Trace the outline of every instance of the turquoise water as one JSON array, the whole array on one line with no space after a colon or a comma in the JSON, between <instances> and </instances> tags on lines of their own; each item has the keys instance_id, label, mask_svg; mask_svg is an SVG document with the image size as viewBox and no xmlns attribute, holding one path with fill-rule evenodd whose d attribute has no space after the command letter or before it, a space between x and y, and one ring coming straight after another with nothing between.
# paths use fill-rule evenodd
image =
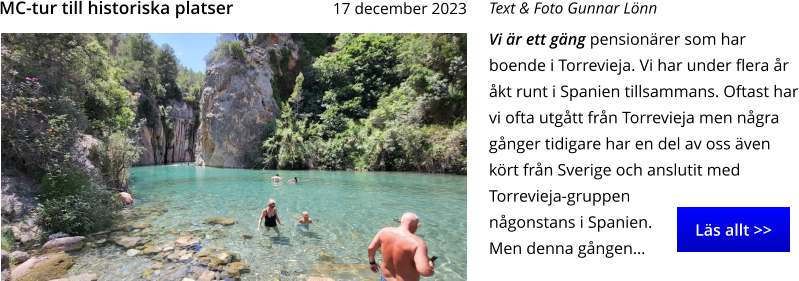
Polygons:
<instances>
[{"instance_id":1,"label":"turquoise water","mask_svg":"<svg viewBox=\"0 0 799 281\"><path fill-rule=\"evenodd\" d=\"M466 176L386 172L311 171L279 171L284 178L278 185L269 181L278 171L258 170L224 169L183 165L141 167L133 168L131 188L135 202L129 212L148 212L135 222L147 222L153 225L147 229L154 244L168 241L180 235L175 232L199 230L219 230L202 241L202 247L221 248L241 255L242 261L250 266L252 272L242 275L242 280L271 280L279 276L281 280L304 280L313 276L329 277L340 280L363 279L378 279L378 275L369 271L366 249L372 238L382 227L399 225L394 221L405 212L415 212L420 218L421 224L416 234L427 242L430 256L438 256L435 275L431 280L455 280L466 279ZM144 256L127 257L122 250L109 246L94 249L81 254L73 271L90 271L105 267L105 278L141 279L141 272L153 264ZM281 237L277 238L275 232L256 229L261 210L266 207L269 197L277 200L278 216L285 225L280 227ZM312 226L307 230L293 226L305 210L319 227ZM237 220L235 224L227 226L205 224L205 220L214 217ZM166 208L167 212L156 216L148 213L158 207ZM300 178L300 184L290 184L285 181L294 177ZM127 264L115 269L104 263ZM252 235L252 239L245 239L244 235Z\"/></svg>"}]
</instances>

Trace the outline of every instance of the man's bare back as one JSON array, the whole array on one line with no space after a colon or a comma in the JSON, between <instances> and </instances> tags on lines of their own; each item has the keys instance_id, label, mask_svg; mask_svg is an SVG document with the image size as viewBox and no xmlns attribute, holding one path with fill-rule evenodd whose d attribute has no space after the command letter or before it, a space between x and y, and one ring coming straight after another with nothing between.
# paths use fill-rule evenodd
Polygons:
<instances>
[{"instance_id":1,"label":"man's bare back","mask_svg":"<svg viewBox=\"0 0 799 281\"><path fill-rule=\"evenodd\" d=\"M398 227L387 227L382 229L374 238L368 249L370 263L374 260L374 256L378 248L382 248L382 263L380 266L381 273L385 280L397 280L414 281L420 279L420 275L427 277L433 275L433 263L428 259L426 243L420 238L413 234L418 226L418 218L413 213L408 213L400 220L401 225ZM377 272L377 265L373 264L372 270Z\"/></svg>"}]
</instances>

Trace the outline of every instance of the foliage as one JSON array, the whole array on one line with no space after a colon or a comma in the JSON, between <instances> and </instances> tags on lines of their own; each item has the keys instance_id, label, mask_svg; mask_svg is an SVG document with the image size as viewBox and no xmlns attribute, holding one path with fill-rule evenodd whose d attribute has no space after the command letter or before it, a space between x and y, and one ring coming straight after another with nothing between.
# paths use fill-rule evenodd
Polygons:
<instances>
[{"instance_id":1,"label":"foliage","mask_svg":"<svg viewBox=\"0 0 799 281\"><path fill-rule=\"evenodd\" d=\"M240 41L234 41L230 42L221 42L216 48L213 52L213 56L208 58L212 61L218 61L224 58L231 58L235 60L244 61L246 57L244 50L239 42Z\"/></svg>"},{"instance_id":2,"label":"foliage","mask_svg":"<svg viewBox=\"0 0 799 281\"><path fill-rule=\"evenodd\" d=\"M7 252L13 252L15 247L16 241L14 236L10 229L11 228L3 228L2 231L2 250L6 251Z\"/></svg>"},{"instance_id":3,"label":"foliage","mask_svg":"<svg viewBox=\"0 0 799 281\"><path fill-rule=\"evenodd\" d=\"M109 191L104 188L92 186L88 184L76 184L74 190L70 190L69 195L62 195L44 200L38 207L36 212L37 216L37 222L42 226L50 233L63 232L75 235L82 234L110 225L113 218L117 215L116 210L121 207L121 202L116 193ZM80 176L68 175L64 177L71 179L80 178Z\"/></svg>"},{"instance_id":4,"label":"foliage","mask_svg":"<svg viewBox=\"0 0 799 281\"><path fill-rule=\"evenodd\" d=\"M91 148L91 158L96 162L109 186L118 191L128 191L127 180L128 176L127 171L132 165L138 161L144 148L136 145L134 140L128 137L128 134L138 134L139 127L135 126L130 132L117 131L104 133L104 142Z\"/></svg>"},{"instance_id":5,"label":"foliage","mask_svg":"<svg viewBox=\"0 0 799 281\"><path fill-rule=\"evenodd\" d=\"M282 120L278 121L277 131L263 142L265 166L284 169L312 168L331 169L354 169L466 173L466 34L341 34L336 39L335 48L340 51L318 57L301 81L298 76L294 92L282 109Z\"/></svg>"},{"instance_id":6,"label":"foliage","mask_svg":"<svg viewBox=\"0 0 799 281\"><path fill-rule=\"evenodd\" d=\"M67 172L58 174L46 176L42 179L39 190L35 193L36 197L43 201L50 200L55 200L65 196L73 196L78 195L90 188L92 183L87 175L80 173Z\"/></svg>"},{"instance_id":7,"label":"foliage","mask_svg":"<svg viewBox=\"0 0 799 281\"><path fill-rule=\"evenodd\" d=\"M331 43L329 39L327 34L311 33L304 33L300 35L300 41L303 48L308 51L311 56L316 57L323 55L326 47Z\"/></svg>"}]
</instances>

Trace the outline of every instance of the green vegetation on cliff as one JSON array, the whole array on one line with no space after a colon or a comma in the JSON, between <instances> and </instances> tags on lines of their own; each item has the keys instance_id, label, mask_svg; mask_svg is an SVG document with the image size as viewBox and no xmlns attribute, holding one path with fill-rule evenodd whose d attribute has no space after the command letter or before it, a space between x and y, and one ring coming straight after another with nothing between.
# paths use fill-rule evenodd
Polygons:
<instances>
[{"instance_id":1,"label":"green vegetation on cliff","mask_svg":"<svg viewBox=\"0 0 799 281\"><path fill-rule=\"evenodd\" d=\"M466 173L466 34L342 34L337 36L334 47L337 51L320 56L310 65L302 67L303 74L296 76L295 87L290 96L282 105L281 119L276 121L274 130L265 132L263 146L265 167L287 169L350 169ZM320 50L318 37L313 49Z\"/></svg>"}]
</instances>

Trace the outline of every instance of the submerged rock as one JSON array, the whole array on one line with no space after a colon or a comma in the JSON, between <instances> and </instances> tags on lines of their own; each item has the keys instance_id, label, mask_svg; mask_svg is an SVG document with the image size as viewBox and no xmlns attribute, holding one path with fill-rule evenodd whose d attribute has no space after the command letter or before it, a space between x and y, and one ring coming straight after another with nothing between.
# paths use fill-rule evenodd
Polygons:
<instances>
[{"instance_id":1,"label":"submerged rock","mask_svg":"<svg viewBox=\"0 0 799 281\"><path fill-rule=\"evenodd\" d=\"M176 247L186 247L198 245L200 244L201 240L200 238L191 236L181 236L172 241L174 242Z\"/></svg>"},{"instance_id":2,"label":"submerged rock","mask_svg":"<svg viewBox=\"0 0 799 281\"><path fill-rule=\"evenodd\" d=\"M133 228L136 229L143 229L147 228L151 226L151 224L146 222L143 222L133 225Z\"/></svg>"},{"instance_id":3,"label":"submerged rock","mask_svg":"<svg viewBox=\"0 0 799 281\"><path fill-rule=\"evenodd\" d=\"M137 246L143 245L149 241L149 239L143 237L135 236L117 236L119 237L115 237L113 241L117 244L125 248L133 248Z\"/></svg>"},{"instance_id":4,"label":"submerged rock","mask_svg":"<svg viewBox=\"0 0 799 281\"><path fill-rule=\"evenodd\" d=\"M142 252L147 255L161 252L163 250L159 247L153 246L147 246Z\"/></svg>"},{"instance_id":5,"label":"submerged rock","mask_svg":"<svg viewBox=\"0 0 799 281\"><path fill-rule=\"evenodd\" d=\"M206 220L206 223L211 224L219 224L227 226L227 225L231 225L237 222L235 221L237 220L231 219L211 218Z\"/></svg>"},{"instance_id":6,"label":"submerged rock","mask_svg":"<svg viewBox=\"0 0 799 281\"><path fill-rule=\"evenodd\" d=\"M128 251L127 249L126 255L131 257L134 256L138 255L143 251L141 251L134 249L129 249Z\"/></svg>"}]
</instances>

